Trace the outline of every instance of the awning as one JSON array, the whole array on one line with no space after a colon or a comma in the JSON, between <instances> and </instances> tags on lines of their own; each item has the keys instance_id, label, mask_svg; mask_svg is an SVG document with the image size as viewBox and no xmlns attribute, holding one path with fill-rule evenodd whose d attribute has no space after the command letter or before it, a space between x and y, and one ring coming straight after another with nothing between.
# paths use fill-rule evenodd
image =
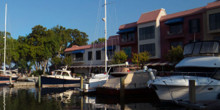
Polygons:
<instances>
[{"instance_id":1,"label":"awning","mask_svg":"<svg viewBox=\"0 0 220 110\"><path fill-rule=\"evenodd\" d=\"M165 24L170 24L183 22L184 20L184 18L174 18L176 19L171 19L166 21Z\"/></svg>"},{"instance_id":2,"label":"awning","mask_svg":"<svg viewBox=\"0 0 220 110\"><path fill-rule=\"evenodd\" d=\"M79 53L84 53L86 51L84 50L76 50L71 52L74 54Z\"/></svg>"},{"instance_id":3,"label":"awning","mask_svg":"<svg viewBox=\"0 0 220 110\"><path fill-rule=\"evenodd\" d=\"M107 50L115 50L117 48L114 46L109 46L108 45ZM105 48L102 48L103 51L105 51Z\"/></svg>"},{"instance_id":4,"label":"awning","mask_svg":"<svg viewBox=\"0 0 220 110\"><path fill-rule=\"evenodd\" d=\"M137 30L137 28L135 27L132 28L124 29L118 31L117 33L119 34L129 32L133 32Z\"/></svg>"},{"instance_id":5,"label":"awning","mask_svg":"<svg viewBox=\"0 0 220 110\"><path fill-rule=\"evenodd\" d=\"M172 63L166 62L151 62L144 65L149 66L163 66L170 65L171 67Z\"/></svg>"}]
</instances>

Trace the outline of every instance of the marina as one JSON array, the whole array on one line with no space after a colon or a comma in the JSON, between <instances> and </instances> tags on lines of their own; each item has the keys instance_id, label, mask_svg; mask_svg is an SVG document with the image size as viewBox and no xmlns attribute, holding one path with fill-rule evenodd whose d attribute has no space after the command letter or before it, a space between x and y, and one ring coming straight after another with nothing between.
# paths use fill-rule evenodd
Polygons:
<instances>
[{"instance_id":1,"label":"marina","mask_svg":"<svg viewBox=\"0 0 220 110\"><path fill-rule=\"evenodd\" d=\"M8 1L2 1L0 8L5 7L4 18L5 22L4 27L4 31L0 30L0 110L218 110L220 106L220 0L202 1L183 1L178 5L185 6L190 6L185 9L175 4L173 6L178 6L172 9L172 3L177 3L173 0L157 3L154 1L136 1L128 0L125 2L115 0L81 1L55 1L51 2L47 1L46 5L40 1L27 1L21 4L9 2L9 16L18 23L24 19L21 27L17 27L11 20L7 21L8 11ZM7 23L9 22L9 31L18 30L20 34L27 26L31 31L27 34L18 36L14 39L11 33L7 31ZM94 9L97 10L96 22L92 21L94 18ZM34 26L30 21L35 18L35 24L40 24ZM116 13L116 7L121 10L119 14ZM118 26L117 17L120 17L120 23ZM26 16L26 18L15 18L18 16ZM167 9L157 7L167 6ZM53 28L51 24L57 24ZM95 32L92 36L90 31ZM148 10L148 12L143 12L143 10ZM66 22L64 27L62 22ZM138 13L139 17L133 17L137 15ZM21 15L24 11L25 15ZM19 9L12 9L15 7ZM85 30L78 30L85 28Z\"/></svg>"}]
</instances>

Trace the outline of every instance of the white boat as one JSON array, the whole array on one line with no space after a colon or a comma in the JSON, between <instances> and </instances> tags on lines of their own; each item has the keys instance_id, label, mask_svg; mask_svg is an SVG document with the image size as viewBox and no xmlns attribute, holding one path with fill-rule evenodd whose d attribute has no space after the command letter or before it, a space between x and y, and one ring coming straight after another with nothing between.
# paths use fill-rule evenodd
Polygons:
<instances>
[{"instance_id":1,"label":"white boat","mask_svg":"<svg viewBox=\"0 0 220 110\"><path fill-rule=\"evenodd\" d=\"M80 85L80 78L78 77L74 77L71 75L71 71L66 70L66 68L65 68L61 70L56 70L55 69L54 74L50 75L42 75L41 77L41 81L42 87L79 87Z\"/></svg>"},{"instance_id":2,"label":"white boat","mask_svg":"<svg viewBox=\"0 0 220 110\"><path fill-rule=\"evenodd\" d=\"M176 70L175 72L171 73L170 72L171 76L162 77L158 77L154 80L150 80L148 83L151 88L154 88L160 100L164 100L171 101L180 100L189 101L189 80L195 80L196 94L196 101L210 101L220 99L220 56L219 58L220 53L219 42L217 41L205 41L203 42L195 42L187 44L184 48L184 54L186 57L175 66Z\"/></svg>"}]
</instances>

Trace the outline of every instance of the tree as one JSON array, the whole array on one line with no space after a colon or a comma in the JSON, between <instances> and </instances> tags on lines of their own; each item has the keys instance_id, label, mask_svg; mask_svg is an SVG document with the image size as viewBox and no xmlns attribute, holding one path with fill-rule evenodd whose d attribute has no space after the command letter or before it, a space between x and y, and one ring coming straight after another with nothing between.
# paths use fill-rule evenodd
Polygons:
<instances>
[{"instance_id":1,"label":"tree","mask_svg":"<svg viewBox=\"0 0 220 110\"><path fill-rule=\"evenodd\" d=\"M15 62L19 60L17 51L15 50L17 50L17 46L18 44L16 40L12 38L10 33L8 32L6 32L7 37L6 38L6 63L9 67L10 68L12 64L12 62ZM0 52L0 67L3 63L4 59L4 38L3 38L5 35L5 33L0 31L0 49L1 47Z\"/></svg>"},{"instance_id":2,"label":"tree","mask_svg":"<svg viewBox=\"0 0 220 110\"><path fill-rule=\"evenodd\" d=\"M72 47L74 45L82 46L83 45L87 45L88 40L88 36L85 32L81 32L77 29L72 30L74 29L69 29L67 30L71 37L72 37L72 41L70 43L69 47Z\"/></svg>"},{"instance_id":3,"label":"tree","mask_svg":"<svg viewBox=\"0 0 220 110\"><path fill-rule=\"evenodd\" d=\"M63 60L63 64L69 66L71 65L72 61L72 60L71 56L65 56L65 58Z\"/></svg>"},{"instance_id":4,"label":"tree","mask_svg":"<svg viewBox=\"0 0 220 110\"><path fill-rule=\"evenodd\" d=\"M55 39L53 40L56 40L56 44L58 48L58 49L53 50L56 51L53 53L55 53L53 57L57 57L56 56L60 57L61 54L63 54L64 50L68 47L69 43L73 40L70 33L71 32L70 30L72 29L67 30L65 27L57 25L57 26L52 28L51 30L53 31L55 35Z\"/></svg>"},{"instance_id":5,"label":"tree","mask_svg":"<svg viewBox=\"0 0 220 110\"><path fill-rule=\"evenodd\" d=\"M32 28L32 32L27 36L27 44L31 47L29 48L30 50L29 52L32 62L34 62L35 68L36 70L40 70L40 67L43 71L43 75L44 74L49 60L53 55L56 50L53 49L57 49L56 41L54 37L55 35L53 31L49 30L48 30L44 27L40 25L38 25Z\"/></svg>"},{"instance_id":6,"label":"tree","mask_svg":"<svg viewBox=\"0 0 220 110\"><path fill-rule=\"evenodd\" d=\"M142 69L143 67L148 60L149 60L150 56L150 54L149 53L145 51L146 52L142 52L138 54L134 53L133 54L132 62L135 64L139 64L138 65L140 64Z\"/></svg>"},{"instance_id":7,"label":"tree","mask_svg":"<svg viewBox=\"0 0 220 110\"><path fill-rule=\"evenodd\" d=\"M90 44L95 44L104 43L105 42L105 38L97 38L99 39L94 41Z\"/></svg>"},{"instance_id":8,"label":"tree","mask_svg":"<svg viewBox=\"0 0 220 110\"><path fill-rule=\"evenodd\" d=\"M118 64L125 63L127 61L127 57L128 57L124 51L118 51L120 52L115 52L115 53L112 60L112 64Z\"/></svg>"},{"instance_id":9,"label":"tree","mask_svg":"<svg viewBox=\"0 0 220 110\"><path fill-rule=\"evenodd\" d=\"M166 55L167 60L171 62L172 63L176 64L177 63L184 58L183 54L183 50L181 46L176 46L178 47L171 47L171 50L169 50L167 56Z\"/></svg>"}]
</instances>

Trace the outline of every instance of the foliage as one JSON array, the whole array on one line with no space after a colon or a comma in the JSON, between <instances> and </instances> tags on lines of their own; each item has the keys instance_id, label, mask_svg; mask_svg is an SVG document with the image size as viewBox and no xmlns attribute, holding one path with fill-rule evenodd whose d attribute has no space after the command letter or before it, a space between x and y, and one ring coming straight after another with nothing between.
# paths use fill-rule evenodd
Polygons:
<instances>
[{"instance_id":1,"label":"foliage","mask_svg":"<svg viewBox=\"0 0 220 110\"><path fill-rule=\"evenodd\" d=\"M50 29L47 29L47 28L40 25L37 25L32 28L32 32L30 33L26 36L20 36L17 40L12 38L10 33L8 32L7 31L7 36L6 63L10 68L11 66L12 65L18 67L22 73L24 73L31 70L34 64L34 66L36 71L41 71L45 73L48 67L48 63L51 62L50 64L56 68L58 68L58 66L62 66L62 64L66 64L71 65L70 61L71 61L69 57L63 59L63 53L65 49L72 46L73 45L86 45L88 40L88 35L84 32L82 32L76 29L66 29L65 27L61 26L58 25ZM0 32L0 66L2 66L3 62L4 41L3 36L4 38L4 32Z\"/></svg>"},{"instance_id":2,"label":"foliage","mask_svg":"<svg viewBox=\"0 0 220 110\"><path fill-rule=\"evenodd\" d=\"M115 53L112 59L112 62L110 63L114 64L118 64L125 63L127 61L127 57L128 57L124 51L122 50L123 51L115 52Z\"/></svg>"},{"instance_id":3,"label":"foliage","mask_svg":"<svg viewBox=\"0 0 220 110\"><path fill-rule=\"evenodd\" d=\"M99 39L94 41L90 44L95 44L104 43L105 42L105 38L97 38Z\"/></svg>"},{"instance_id":4,"label":"foliage","mask_svg":"<svg viewBox=\"0 0 220 110\"><path fill-rule=\"evenodd\" d=\"M63 60L64 65L66 65L70 66L72 62L71 56L66 56Z\"/></svg>"},{"instance_id":5,"label":"foliage","mask_svg":"<svg viewBox=\"0 0 220 110\"><path fill-rule=\"evenodd\" d=\"M62 58L61 58L57 56L56 56L52 58L51 62L55 67L55 69L58 69L58 66L61 66L62 62Z\"/></svg>"},{"instance_id":6,"label":"foliage","mask_svg":"<svg viewBox=\"0 0 220 110\"><path fill-rule=\"evenodd\" d=\"M150 56L150 54L149 53L145 51L146 52L142 52L138 54L134 53L133 54L132 63L136 64L141 65L141 68L143 68L144 64L149 60Z\"/></svg>"},{"instance_id":7,"label":"foliage","mask_svg":"<svg viewBox=\"0 0 220 110\"><path fill-rule=\"evenodd\" d=\"M69 29L67 30L70 36L72 37L72 41L70 43L69 47L72 47L74 45L82 46L83 45L87 45L88 40L88 36L85 32L81 32L77 29Z\"/></svg>"},{"instance_id":8,"label":"foliage","mask_svg":"<svg viewBox=\"0 0 220 110\"><path fill-rule=\"evenodd\" d=\"M169 50L167 56L166 55L167 60L171 62L172 63L176 64L177 63L184 58L183 54L183 50L181 46L176 46L178 47L171 47L171 50Z\"/></svg>"}]
</instances>

